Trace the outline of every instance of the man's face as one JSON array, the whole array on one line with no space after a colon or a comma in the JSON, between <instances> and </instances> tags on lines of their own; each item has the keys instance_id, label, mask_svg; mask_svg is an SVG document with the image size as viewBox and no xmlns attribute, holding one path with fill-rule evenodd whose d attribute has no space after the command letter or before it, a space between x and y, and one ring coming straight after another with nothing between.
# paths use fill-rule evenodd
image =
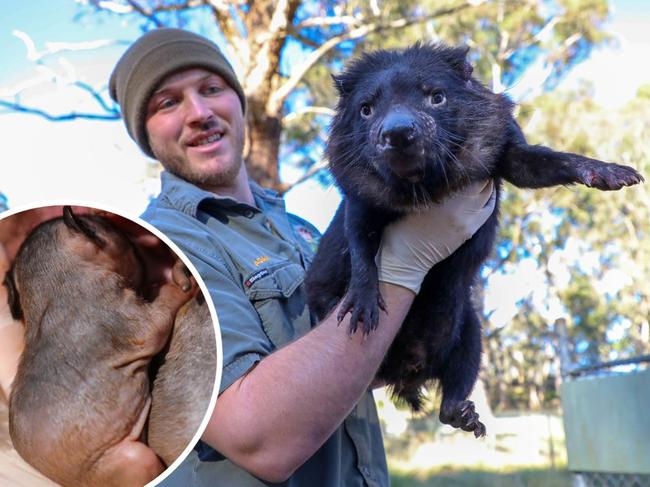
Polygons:
<instances>
[{"instance_id":1,"label":"man's face","mask_svg":"<svg viewBox=\"0 0 650 487\"><path fill-rule=\"evenodd\" d=\"M168 171L195 185L208 190L232 186L235 182L242 165L242 155L244 132L244 123L241 103L236 93L219 75L203 69L197 68L179 72L166 78L151 98L148 105L146 126L150 145L156 157Z\"/></svg>"}]
</instances>

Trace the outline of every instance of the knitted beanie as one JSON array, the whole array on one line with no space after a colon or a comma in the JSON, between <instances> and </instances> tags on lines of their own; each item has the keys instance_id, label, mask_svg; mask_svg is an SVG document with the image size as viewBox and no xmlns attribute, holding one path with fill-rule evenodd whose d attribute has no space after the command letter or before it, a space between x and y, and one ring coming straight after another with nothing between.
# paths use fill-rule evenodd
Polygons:
<instances>
[{"instance_id":1,"label":"knitted beanie","mask_svg":"<svg viewBox=\"0 0 650 487\"><path fill-rule=\"evenodd\" d=\"M240 100L243 112L246 106L245 95L233 69L217 46L207 39L198 35L181 29L169 28L161 28L146 33L130 46L118 61L110 77L109 90L111 98L119 104L127 131L131 137L148 156L154 157L149 143L145 125L148 104L151 97L162 81L170 75L185 69L202 68L215 73L222 77L237 94Z\"/></svg>"}]
</instances>

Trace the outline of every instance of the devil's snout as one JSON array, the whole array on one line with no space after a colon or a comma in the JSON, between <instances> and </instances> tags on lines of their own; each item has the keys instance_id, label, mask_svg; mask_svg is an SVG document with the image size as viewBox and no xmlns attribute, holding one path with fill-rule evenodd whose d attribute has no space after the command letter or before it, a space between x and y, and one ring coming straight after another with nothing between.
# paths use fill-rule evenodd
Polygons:
<instances>
[{"instance_id":1,"label":"devil's snout","mask_svg":"<svg viewBox=\"0 0 650 487\"><path fill-rule=\"evenodd\" d=\"M384 150L392 149L395 150L402 150L406 149L414 143L419 138L419 133L413 115L407 112L401 111L395 111L387 115L383 121L379 135L379 149Z\"/></svg>"}]
</instances>

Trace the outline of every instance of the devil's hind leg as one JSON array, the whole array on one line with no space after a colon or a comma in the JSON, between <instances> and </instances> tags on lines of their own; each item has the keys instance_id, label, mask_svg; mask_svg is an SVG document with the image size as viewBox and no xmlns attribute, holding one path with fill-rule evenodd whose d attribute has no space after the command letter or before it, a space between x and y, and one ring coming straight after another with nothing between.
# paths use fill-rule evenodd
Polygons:
<instances>
[{"instance_id":1,"label":"devil's hind leg","mask_svg":"<svg viewBox=\"0 0 650 487\"><path fill-rule=\"evenodd\" d=\"M462 318L459 342L451 351L440 374L440 380L443 396L440 412L440 420L444 423L464 430L473 432L476 437L484 436L486 432L484 424L479 421L479 416L472 401L467 400L477 380L481 358L481 332L480 321L469 299L465 300Z\"/></svg>"}]
</instances>

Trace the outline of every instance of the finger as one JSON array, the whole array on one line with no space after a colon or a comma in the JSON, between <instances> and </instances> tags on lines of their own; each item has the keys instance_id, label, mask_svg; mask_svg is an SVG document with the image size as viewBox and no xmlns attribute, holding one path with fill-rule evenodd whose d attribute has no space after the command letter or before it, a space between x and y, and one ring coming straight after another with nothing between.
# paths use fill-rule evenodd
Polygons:
<instances>
[{"instance_id":1,"label":"finger","mask_svg":"<svg viewBox=\"0 0 650 487\"><path fill-rule=\"evenodd\" d=\"M482 203L481 206L484 207L491 203L489 202L496 197L496 192L493 179L489 179L485 184L485 185L479 194L479 199Z\"/></svg>"},{"instance_id":2,"label":"finger","mask_svg":"<svg viewBox=\"0 0 650 487\"><path fill-rule=\"evenodd\" d=\"M191 291L192 285L190 278L191 274L189 270L180 259L175 262L172 268L172 276L173 282L179 286L185 292Z\"/></svg>"}]
</instances>

